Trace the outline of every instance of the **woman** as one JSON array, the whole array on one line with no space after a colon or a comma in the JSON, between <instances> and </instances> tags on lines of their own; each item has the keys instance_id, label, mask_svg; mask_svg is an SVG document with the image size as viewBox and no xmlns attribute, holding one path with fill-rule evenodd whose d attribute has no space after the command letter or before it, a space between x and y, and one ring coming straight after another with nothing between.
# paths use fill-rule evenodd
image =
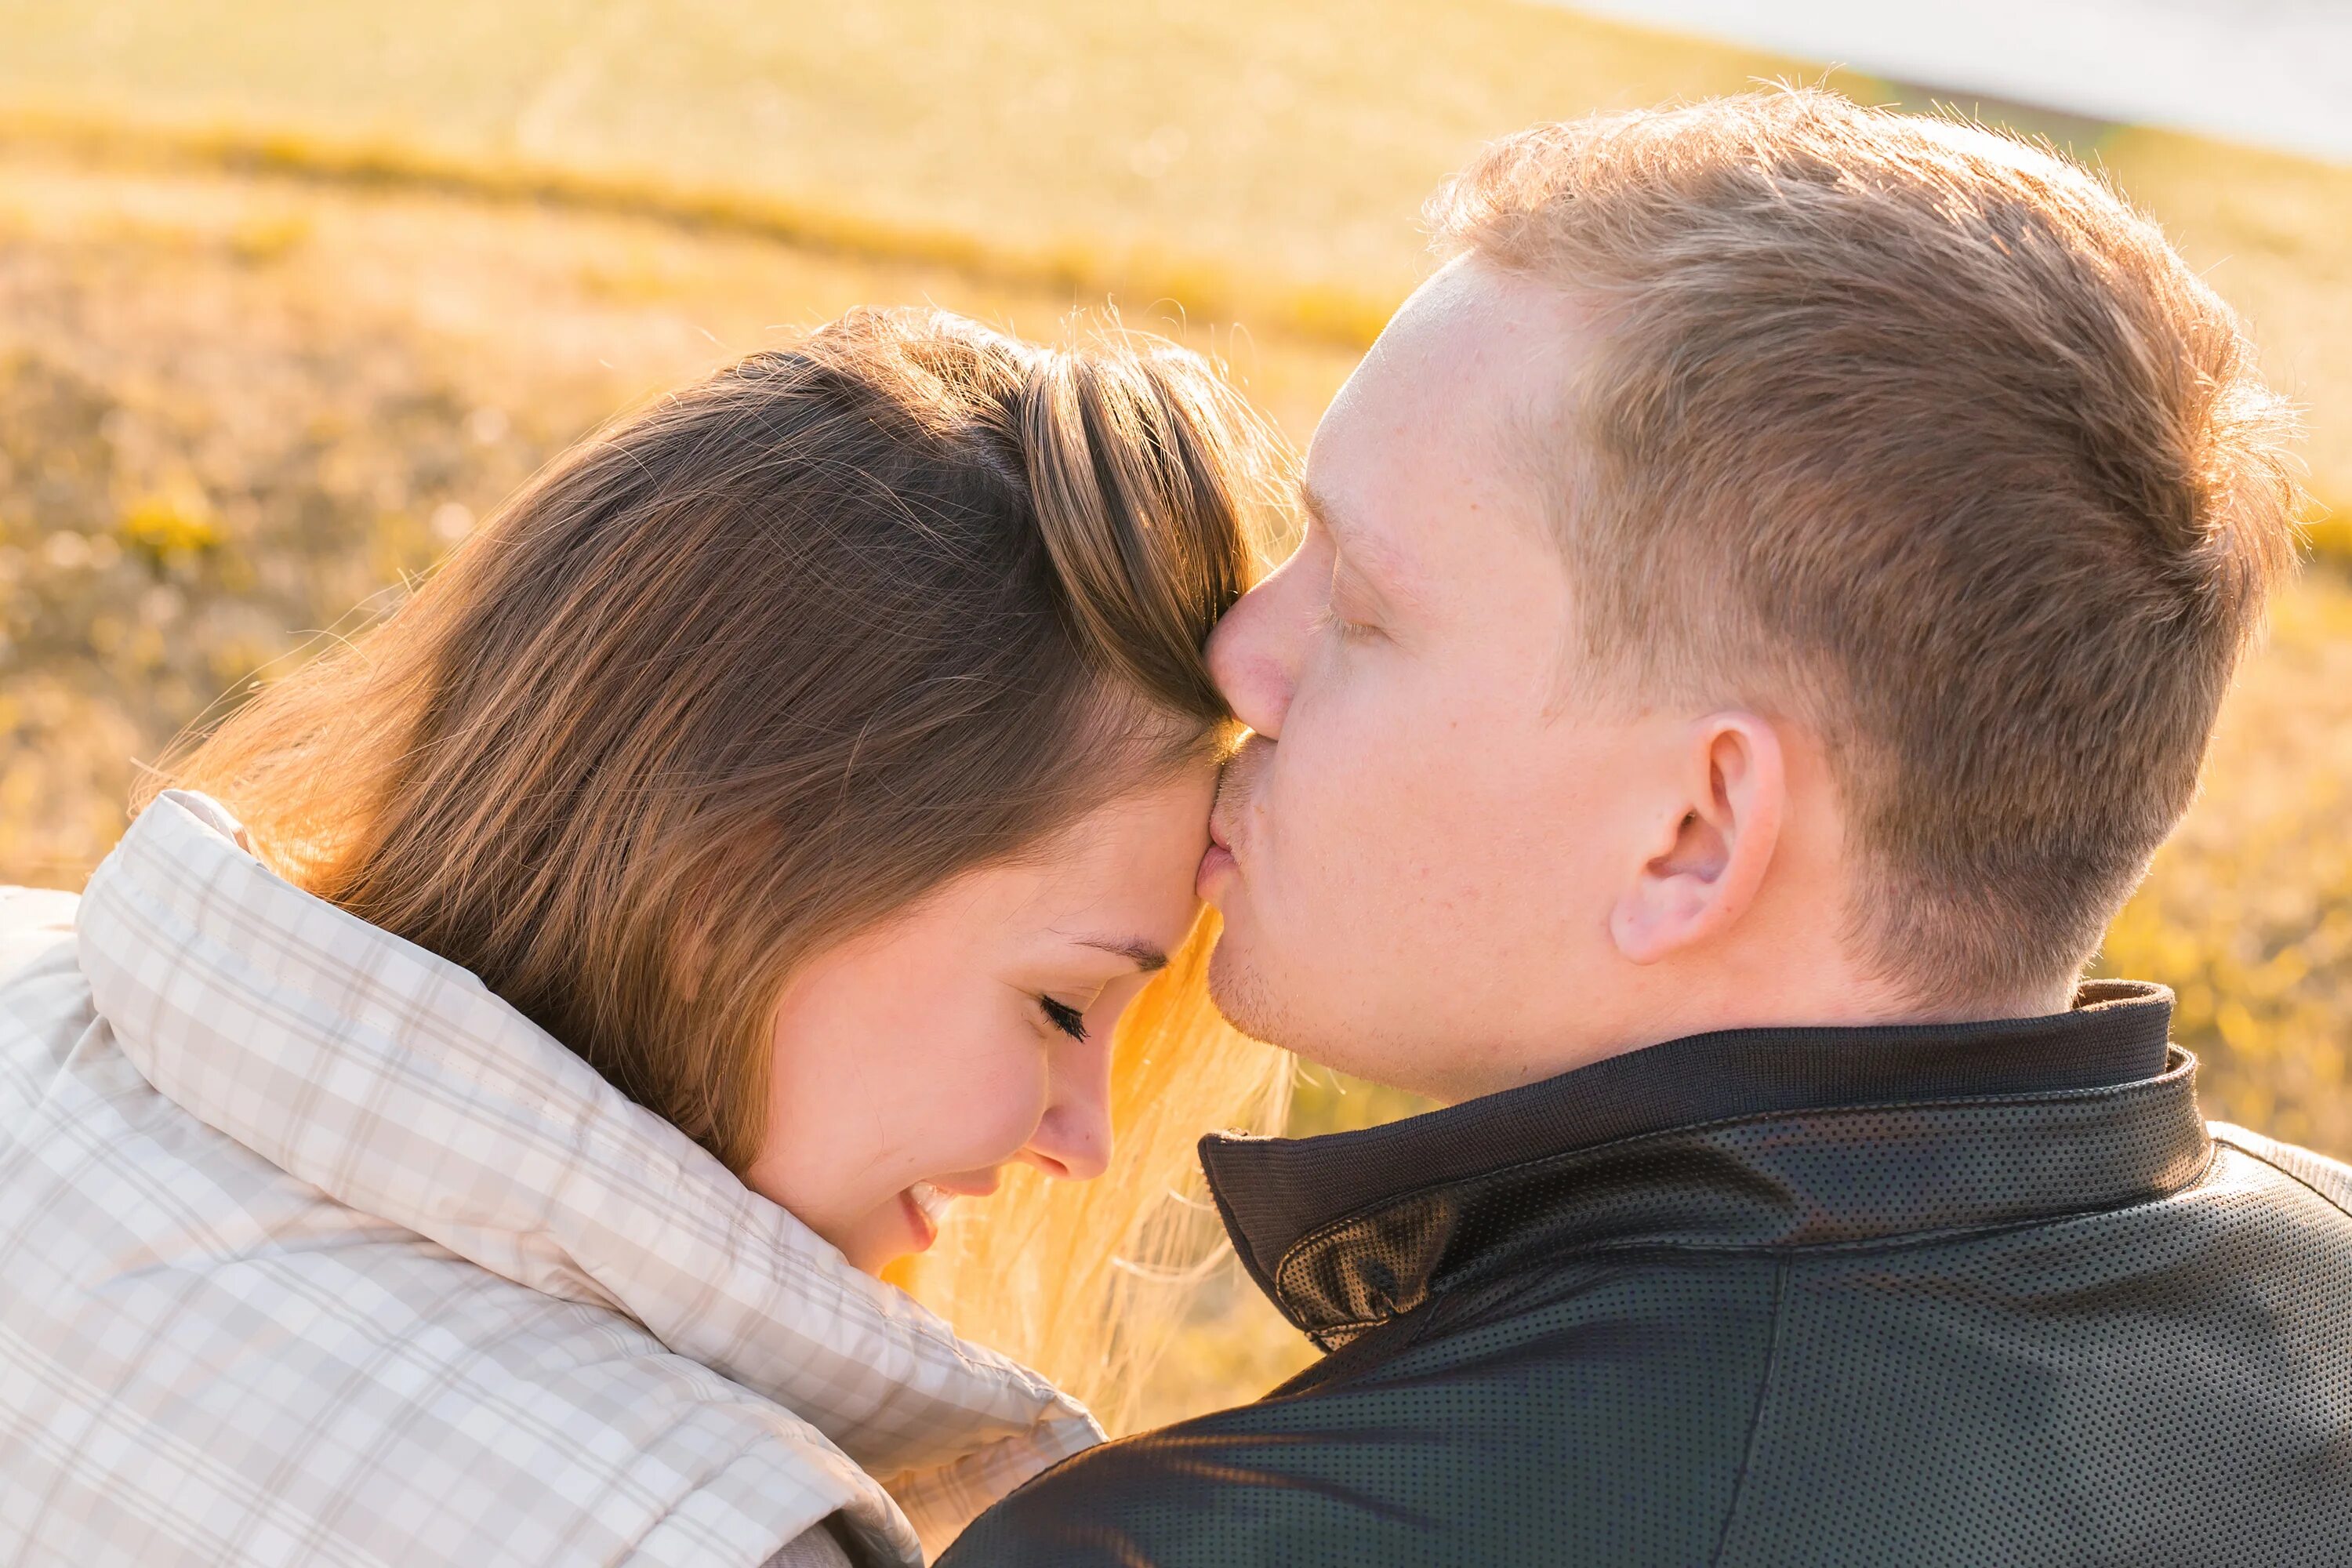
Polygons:
<instances>
[{"instance_id":1,"label":"woman","mask_svg":"<svg viewBox=\"0 0 2352 1568\"><path fill-rule=\"evenodd\" d=\"M0 1558L14 1563L918 1563L996 1496L1100 1435L1077 1401L871 1278L891 1268L958 1323L1102 1396L1134 1354L1117 1331L1132 1259L1165 1251L1197 1129L1272 1112L1276 1060L1216 1024L1202 998L1192 881L1225 719L1199 648L1250 574L1272 443L1198 360L1173 348L1045 353L941 313L864 313L733 368L588 441L517 499L370 636L272 687L180 757L79 900L16 891L0 905Z\"/></svg>"}]
</instances>

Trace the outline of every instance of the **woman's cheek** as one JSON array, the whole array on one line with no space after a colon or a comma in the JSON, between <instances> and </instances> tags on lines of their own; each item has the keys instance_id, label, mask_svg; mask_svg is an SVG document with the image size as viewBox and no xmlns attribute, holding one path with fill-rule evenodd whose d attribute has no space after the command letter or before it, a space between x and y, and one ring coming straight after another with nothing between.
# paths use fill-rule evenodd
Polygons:
<instances>
[{"instance_id":1,"label":"woman's cheek","mask_svg":"<svg viewBox=\"0 0 2352 1568\"><path fill-rule=\"evenodd\" d=\"M940 1173L997 1165L1011 1160L1029 1142L1045 1113L1047 1092L1045 1047L1033 1037L992 1043L991 1048L966 1058L965 1071L944 1078L932 1145L946 1163L936 1167Z\"/></svg>"}]
</instances>

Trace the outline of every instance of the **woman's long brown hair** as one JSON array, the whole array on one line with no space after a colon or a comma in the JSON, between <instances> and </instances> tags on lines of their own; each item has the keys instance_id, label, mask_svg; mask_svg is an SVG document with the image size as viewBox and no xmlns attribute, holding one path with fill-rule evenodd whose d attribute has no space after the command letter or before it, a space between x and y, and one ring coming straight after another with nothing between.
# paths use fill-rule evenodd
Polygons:
<instances>
[{"instance_id":1,"label":"woman's long brown hair","mask_svg":"<svg viewBox=\"0 0 2352 1568\"><path fill-rule=\"evenodd\" d=\"M184 744L150 783L208 791L241 816L259 854L297 884L469 970L622 1089L740 1173L758 1146L772 1011L798 964L966 871L1032 850L1108 797L1215 749L1230 723L1201 657L1205 635L1254 575L1281 455L1270 433L1195 355L1134 341L1043 351L942 312L857 312L787 351L758 354L598 434L553 464L371 631L264 689L210 735ZM1013 1178L903 1279L954 1321L1118 1415L1150 1343L1142 1283L1191 1246L1174 1194L1190 1185L1192 1139L1204 1125L1261 1122L1279 1112L1282 1059L1223 1026L1204 998L1206 928L1137 1004L1115 1047L1115 1172L1087 1185Z\"/></svg>"}]
</instances>

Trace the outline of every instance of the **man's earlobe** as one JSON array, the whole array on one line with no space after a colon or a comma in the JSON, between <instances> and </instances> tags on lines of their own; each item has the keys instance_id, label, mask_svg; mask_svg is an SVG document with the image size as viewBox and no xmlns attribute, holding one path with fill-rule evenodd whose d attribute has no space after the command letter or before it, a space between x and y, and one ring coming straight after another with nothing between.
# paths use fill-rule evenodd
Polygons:
<instances>
[{"instance_id":1,"label":"man's earlobe","mask_svg":"<svg viewBox=\"0 0 2352 1568\"><path fill-rule=\"evenodd\" d=\"M1655 837L1633 879L1611 911L1610 934L1622 955L1635 963L1649 964L1714 940L1731 928L1754 902L1776 848L1787 802L1780 740L1769 722L1751 714L1724 711L1691 725L1677 765L1666 776Z\"/></svg>"}]
</instances>

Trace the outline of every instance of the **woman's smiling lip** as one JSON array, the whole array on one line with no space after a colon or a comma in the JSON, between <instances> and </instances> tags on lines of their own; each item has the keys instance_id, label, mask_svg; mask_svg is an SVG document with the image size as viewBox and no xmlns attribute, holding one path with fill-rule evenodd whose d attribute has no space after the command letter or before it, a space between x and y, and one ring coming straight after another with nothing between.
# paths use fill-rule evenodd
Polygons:
<instances>
[{"instance_id":1,"label":"woman's smiling lip","mask_svg":"<svg viewBox=\"0 0 2352 1568\"><path fill-rule=\"evenodd\" d=\"M936 1241L939 1232L939 1223L916 1195L914 1189L910 1188L898 1194L898 1205L912 1235L913 1244L911 1250L918 1253L927 1251Z\"/></svg>"},{"instance_id":2,"label":"woman's smiling lip","mask_svg":"<svg viewBox=\"0 0 2352 1568\"><path fill-rule=\"evenodd\" d=\"M992 1167L984 1170L961 1172L950 1176L932 1176L916 1184L929 1186L954 1197L985 1198L995 1194L1002 1183L1001 1169Z\"/></svg>"},{"instance_id":3,"label":"woman's smiling lip","mask_svg":"<svg viewBox=\"0 0 2352 1568\"><path fill-rule=\"evenodd\" d=\"M906 1195L934 1230L942 1223L947 1213L958 1195L928 1182L917 1182L907 1190Z\"/></svg>"},{"instance_id":4,"label":"woman's smiling lip","mask_svg":"<svg viewBox=\"0 0 2352 1568\"><path fill-rule=\"evenodd\" d=\"M947 1213L957 1199L986 1197L993 1194L1001 1179L992 1170L983 1183L967 1178L962 1185L952 1185L941 1178L917 1181L898 1194L899 1204L914 1233L917 1252L926 1250L935 1242Z\"/></svg>"}]
</instances>

